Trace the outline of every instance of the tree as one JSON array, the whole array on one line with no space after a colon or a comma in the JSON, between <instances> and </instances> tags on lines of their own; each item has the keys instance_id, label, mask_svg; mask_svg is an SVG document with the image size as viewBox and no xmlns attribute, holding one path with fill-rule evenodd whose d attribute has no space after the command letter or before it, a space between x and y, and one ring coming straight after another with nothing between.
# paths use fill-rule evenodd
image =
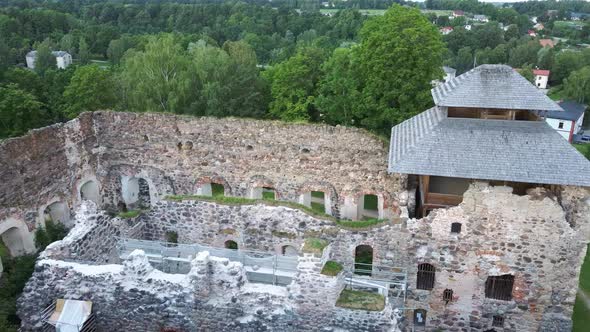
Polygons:
<instances>
[{"instance_id":1,"label":"tree","mask_svg":"<svg viewBox=\"0 0 590 332\"><path fill-rule=\"evenodd\" d=\"M18 88L17 84L9 84L5 86L0 86L0 138L22 135L28 130L39 126L43 117L41 108L42 104L31 94Z\"/></svg>"},{"instance_id":2,"label":"tree","mask_svg":"<svg viewBox=\"0 0 590 332\"><path fill-rule=\"evenodd\" d=\"M529 42L519 44L516 48L512 49L509 53L509 64L513 67L518 68L528 64L529 65L535 65L537 62L537 53L541 47L537 41L527 41Z\"/></svg>"},{"instance_id":3,"label":"tree","mask_svg":"<svg viewBox=\"0 0 590 332\"><path fill-rule=\"evenodd\" d=\"M347 48L336 48L332 55L322 66L322 70L324 75L319 85L319 94L317 98L316 104L320 112L320 119L325 122L333 125L338 124L353 126L361 121L356 112L358 106L357 104L360 99L360 83L353 62L351 49Z\"/></svg>"},{"instance_id":4,"label":"tree","mask_svg":"<svg viewBox=\"0 0 590 332\"><path fill-rule=\"evenodd\" d=\"M85 39L84 38L80 38L79 46L78 50L78 54L80 61L81 64L86 64L89 62L90 58L90 53L88 45Z\"/></svg>"},{"instance_id":5,"label":"tree","mask_svg":"<svg viewBox=\"0 0 590 332\"><path fill-rule=\"evenodd\" d=\"M366 21L360 33L361 43L355 50L359 68L359 75L363 78L362 101L359 107L362 114L361 126L387 134L392 126L423 111L431 105L431 81L442 77L442 58L444 46L438 31L418 9L394 5L381 16L375 17Z\"/></svg>"},{"instance_id":6,"label":"tree","mask_svg":"<svg viewBox=\"0 0 590 332\"><path fill-rule=\"evenodd\" d=\"M128 52L123 60L123 69L119 77L122 86L123 100L128 109L141 112L151 111L185 113L190 102L189 98L192 92L191 75L189 71L189 63L186 53L174 40L173 35L163 35L150 38L144 51Z\"/></svg>"},{"instance_id":7,"label":"tree","mask_svg":"<svg viewBox=\"0 0 590 332\"><path fill-rule=\"evenodd\" d=\"M57 64L56 59L51 50L47 41L45 41L38 45L35 63L35 70L39 73L44 73L46 70L55 68Z\"/></svg>"},{"instance_id":8,"label":"tree","mask_svg":"<svg viewBox=\"0 0 590 332\"><path fill-rule=\"evenodd\" d=\"M82 66L77 68L63 94L65 105L65 113L68 118L74 118L83 112L100 110L111 109L116 105L117 99L114 82L110 71L101 69L96 65Z\"/></svg>"},{"instance_id":9,"label":"tree","mask_svg":"<svg viewBox=\"0 0 590 332\"><path fill-rule=\"evenodd\" d=\"M315 112L313 104L316 85L319 80L320 74L320 67L324 57L323 50L313 47L307 47L300 50L292 57L286 61L274 66L265 73L271 84L271 95L273 100L270 104L269 112L274 117L287 121L305 121L309 120L313 117Z\"/></svg>"},{"instance_id":10,"label":"tree","mask_svg":"<svg viewBox=\"0 0 590 332\"><path fill-rule=\"evenodd\" d=\"M190 112L199 115L226 116L261 117L266 113L266 107L262 106L265 102L264 85L258 74L258 70L256 66L256 56L250 46L243 42L226 42L223 49L208 45L202 40L197 43L189 45L189 50L192 57L191 61L192 69L196 75L197 80L196 87L197 100L192 104Z\"/></svg>"},{"instance_id":11,"label":"tree","mask_svg":"<svg viewBox=\"0 0 590 332\"><path fill-rule=\"evenodd\" d=\"M520 74L530 82L534 84L535 77L533 72L533 68L532 65L528 64L523 66L522 67L519 72Z\"/></svg>"},{"instance_id":12,"label":"tree","mask_svg":"<svg viewBox=\"0 0 590 332\"><path fill-rule=\"evenodd\" d=\"M584 66L583 56L581 53L573 51L564 51L556 54L554 61L552 73L552 81L559 84L572 72L579 69Z\"/></svg>"},{"instance_id":13,"label":"tree","mask_svg":"<svg viewBox=\"0 0 590 332\"><path fill-rule=\"evenodd\" d=\"M586 66L578 70L572 72L567 79L564 80L563 87L564 94L569 98L573 99L580 103L586 104L590 99L590 66Z\"/></svg>"},{"instance_id":14,"label":"tree","mask_svg":"<svg viewBox=\"0 0 590 332\"><path fill-rule=\"evenodd\" d=\"M473 52L471 48L469 47L464 47L459 50L459 51L455 60L454 66L457 71L457 74L461 74L473 68L474 61L473 56Z\"/></svg>"}]
</instances>

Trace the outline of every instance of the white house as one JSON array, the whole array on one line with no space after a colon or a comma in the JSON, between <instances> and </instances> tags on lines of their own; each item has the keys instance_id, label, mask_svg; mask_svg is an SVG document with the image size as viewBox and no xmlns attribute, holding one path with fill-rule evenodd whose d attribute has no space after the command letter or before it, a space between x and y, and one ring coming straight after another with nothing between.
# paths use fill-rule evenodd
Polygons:
<instances>
[{"instance_id":1,"label":"white house","mask_svg":"<svg viewBox=\"0 0 590 332\"><path fill-rule=\"evenodd\" d=\"M71 55L67 52L63 51L52 51L53 56L55 56L56 60L56 66L60 69L64 69L68 67L72 63L72 59ZM34 70L37 56L37 51L34 50L27 53L26 58L27 67Z\"/></svg>"},{"instance_id":2,"label":"white house","mask_svg":"<svg viewBox=\"0 0 590 332\"><path fill-rule=\"evenodd\" d=\"M561 101L559 104L564 111L551 111L547 113L545 121L563 137L571 143L573 139L573 137L581 131L585 112L586 106L572 101Z\"/></svg>"},{"instance_id":3,"label":"white house","mask_svg":"<svg viewBox=\"0 0 590 332\"><path fill-rule=\"evenodd\" d=\"M549 79L550 71L548 70L544 70L536 69L532 71L535 77L535 86L540 89L547 89L548 77Z\"/></svg>"},{"instance_id":4,"label":"white house","mask_svg":"<svg viewBox=\"0 0 590 332\"><path fill-rule=\"evenodd\" d=\"M489 20L487 16L485 15L474 15L473 18L473 20L480 22L485 23L489 22Z\"/></svg>"}]
</instances>

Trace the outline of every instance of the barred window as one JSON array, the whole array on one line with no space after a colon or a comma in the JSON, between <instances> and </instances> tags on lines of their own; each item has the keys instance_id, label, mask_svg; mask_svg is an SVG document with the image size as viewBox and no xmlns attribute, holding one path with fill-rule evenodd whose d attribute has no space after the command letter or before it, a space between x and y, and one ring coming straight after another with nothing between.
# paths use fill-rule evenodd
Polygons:
<instances>
[{"instance_id":1,"label":"barred window","mask_svg":"<svg viewBox=\"0 0 590 332\"><path fill-rule=\"evenodd\" d=\"M462 224L456 222L451 224L451 233L459 233L461 232Z\"/></svg>"},{"instance_id":2,"label":"barred window","mask_svg":"<svg viewBox=\"0 0 590 332\"><path fill-rule=\"evenodd\" d=\"M432 290L434 285L435 275L435 267L432 265L427 263L423 263L418 265L417 280L417 289Z\"/></svg>"},{"instance_id":3,"label":"barred window","mask_svg":"<svg viewBox=\"0 0 590 332\"><path fill-rule=\"evenodd\" d=\"M443 301L447 304L452 301L453 295L453 290L449 289L445 289L443 293Z\"/></svg>"},{"instance_id":4,"label":"barred window","mask_svg":"<svg viewBox=\"0 0 590 332\"><path fill-rule=\"evenodd\" d=\"M508 301L512 299L512 292L514 280L514 276L506 274L507 275L495 276L489 276L486 281L485 288L485 297L495 299Z\"/></svg>"},{"instance_id":5,"label":"barred window","mask_svg":"<svg viewBox=\"0 0 590 332\"><path fill-rule=\"evenodd\" d=\"M504 317L499 315L495 315L494 317L493 315L492 326L495 327L503 327L504 325Z\"/></svg>"}]
</instances>

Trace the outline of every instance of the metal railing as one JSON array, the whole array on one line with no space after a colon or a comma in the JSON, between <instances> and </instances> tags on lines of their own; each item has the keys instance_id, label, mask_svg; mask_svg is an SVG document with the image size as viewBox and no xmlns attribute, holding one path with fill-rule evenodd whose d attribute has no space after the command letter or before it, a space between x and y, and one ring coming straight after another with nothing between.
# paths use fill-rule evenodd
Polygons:
<instances>
[{"instance_id":1,"label":"metal railing","mask_svg":"<svg viewBox=\"0 0 590 332\"><path fill-rule=\"evenodd\" d=\"M407 269L402 267L369 264L365 263L354 263L352 269L348 269L345 276L348 287L355 289L361 289L376 292L388 298L394 298L399 300L405 302L406 298L407 282Z\"/></svg>"},{"instance_id":2,"label":"metal railing","mask_svg":"<svg viewBox=\"0 0 590 332\"><path fill-rule=\"evenodd\" d=\"M157 269L164 272L186 274L191 270L191 262L199 252L207 251L211 256L223 258L242 263L246 271L249 281L253 282L283 285L288 285L297 273L298 256L283 256L268 252L248 250L220 248L196 244L184 244L123 238L118 238L119 257L124 260L136 249L143 250L151 264Z\"/></svg>"}]
</instances>

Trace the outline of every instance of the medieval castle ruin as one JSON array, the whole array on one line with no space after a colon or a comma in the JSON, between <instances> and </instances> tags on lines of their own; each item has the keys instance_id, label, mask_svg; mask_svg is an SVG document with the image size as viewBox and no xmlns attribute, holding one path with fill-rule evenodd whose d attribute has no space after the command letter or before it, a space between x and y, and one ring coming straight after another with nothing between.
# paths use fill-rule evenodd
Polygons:
<instances>
[{"instance_id":1,"label":"medieval castle ruin","mask_svg":"<svg viewBox=\"0 0 590 332\"><path fill-rule=\"evenodd\" d=\"M34 251L34 231L50 219L72 228L67 237L50 245L42 254L17 306L23 331L44 331L61 325L63 331L85 331L91 322L96 331L557 331L569 331L580 269L590 234L590 163L541 120L545 112L560 108L509 67L484 64L432 90L435 106L393 128L390 144L360 129L267 121L183 117L170 115L105 112L86 113L70 122L32 131L26 136L0 142L0 236L13 255ZM93 306L80 326L66 326L55 313L74 309L62 300L80 300ZM382 303L369 307L363 298L346 301L342 295L374 294ZM327 265L341 267L326 274Z\"/></svg>"}]
</instances>

